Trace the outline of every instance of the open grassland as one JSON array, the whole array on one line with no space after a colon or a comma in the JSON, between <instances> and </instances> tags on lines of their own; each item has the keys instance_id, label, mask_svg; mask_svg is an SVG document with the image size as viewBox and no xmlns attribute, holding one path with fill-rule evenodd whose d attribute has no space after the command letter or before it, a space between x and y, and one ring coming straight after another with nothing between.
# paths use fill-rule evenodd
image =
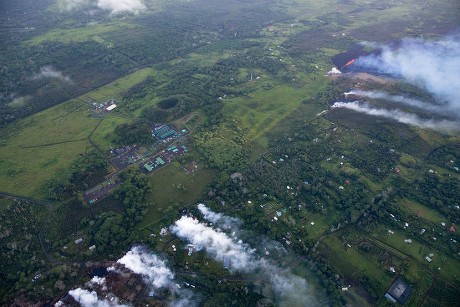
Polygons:
<instances>
[{"instance_id":1,"label":"open grassland","mask_svg":"<svg viewBox=\"0 0 460 307\"><path fill-rule=\"evenodd\" d=\"M426 207L414 201L406 199L400 200L400 208L404 211L412 215L417 216L423 219L428 221L439 225L443 222L448 221L443 215L436 211L432 209Z\"/></svg>"},{"instance_id":2,"label":"open grassland","mask_svg":"<svg viewBox=\"0 0 460 307\"><path fill-rule=\"evenodd\" d=\"M215 170L202 168L199 164L199 170L192 174L188 174L179 167L176 162L155 172L149 176L152 191L147 197L147 202L151 204L148 211L143 220L138 226L140 228L150 225L162 219L165 214L169 212L173 213L186 205L191 204L197 201L205 190L208 185L216 174Z\"/></svg>"},{"instance_id":3,"label":"open grassland","mask_svg":"<svg viewBox=\"0 0 460 307\"><path fill-rule=\"evenodd\" d=\"M14 123L5 128L1 131L2 141L0 148L1 164L0 182L1 190L7 192L27 196L44 197L46 194L43 188L44 184L51 179L58 179L68 172L68 168L75 159L89 147L87 137L96 126L99 120L89 117L90 112L85 104L76 100L72 100Z\"/></svg>"},{"instance_id":4,"label":"open grassland","mask_svg":"<svg viewBox=\"0 0 460 307\"><path fill-rule=\"evenodd\" d=\"M64 43L81 42L92 40L109 47L113 47L112 42L106 41L99 35L111 32L116 32L128 29L133 29L139 26L124 22L110 22L112 23L100 24L94 24L73 28L55 28L44 34L37 36L25 43L34 45L49 41L56 41Z\"/></svg>"},{"instance_id":5,"label":"open grassland","mask_svg":"<svg viewBox=\"0 0 460 307\"><path fill-rule=\"evenodd\" d=\"M127 90L131 87L140 82L144 80L150 76L154 77L158 77L157 72L152 68L148 67L136 71L123 77L116 80L106 85L95 90L85 94L80 97L83 101L90 102L97 102L101 103L110 99L121 99L123 92Z\"/></svg>"},{"instance_id":6,"label":"open grassland","mask_svg":"<svg viewBox=\"0 0 460 307\"><path fill-rule=\"evenodd\" d=\"M46 193L44 186L50 180L63 178L68 172L68 168L77 157L90 147L87 137L96 129L92 137L93 141L104 150L109 150L113 137L113 129L118 125L131 120L108 115L108 119L103 119L99 127L98 125L101 119L91 117L92 107L82 101L97 101L101 102L113 98L118 98L117 94L140 82L149 76L155 75L155 71L151 68L145 68L128 75L85 95L16 122L2 129L0 150L1 162L0 185L2 191L26 196L45 197Z\"/></svg>"},{"instance_id":7,"label":"open grassland","mask_svg":"<svg viewBox=\"0 0 460 307\"><path fill-rule=\"evenodd\" d=\"M246 142L251 142L256 140L275 127L284 119L299 107L304 99L309 96L312 92L316 92L327 80L312 81L305 86L299 87L295 87L285 84L280 84L270 89L260 89L250 94L249 97L241 97L225 100L223 113L227 123L232 123L237 126L239 131L241 131ZM311 105L310 112L304 114L306 118L311 117L321 110L323 106L315 105ZM223 134L227 134L224 129ZM263 142L258 145L263 145Z\"/></svg>"},{"instance_id":8,"label":"open grassland","mask_svg":"<svg viewBox=\"0 0 460 307\"><path fill-rule=\"evenodd\" d=\"M114 132L115 128L120 125L131 122L131 120L122 117L118 117L111 114L108 114L101 122L94 132L91 136L91 140L102 150L108 152L111 148L115 146L115 138L116 136Z\"/></svg>"},{"instance_id":9,"label":"open grassland","mask_svg":"<svg viewBox=\"0 0 460 307\"><path fill-rule=\"evenodd\" d=\"M389 274L384 271L376 257L359 251L353 246L351 248L344 245L334 234L324 239L320 248L321 253L327 258L334 267L340 268L340 272L350 278L354 279L358 279L363 275L368 276L373 280L373 284L378 286L381 293L385 291L393 279Z\"/></svg>"}]
</instances>

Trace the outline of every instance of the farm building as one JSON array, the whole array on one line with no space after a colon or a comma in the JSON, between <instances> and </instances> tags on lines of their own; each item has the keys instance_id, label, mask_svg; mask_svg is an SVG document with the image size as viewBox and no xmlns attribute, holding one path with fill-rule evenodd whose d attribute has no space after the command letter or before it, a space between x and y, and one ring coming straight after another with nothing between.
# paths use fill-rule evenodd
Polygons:
<instances>
[{"instance_id":1,"label":"farm building","mask_svg":"<svg viewBox=\"0 0 460 307\"><path fill-rule=\"evenodd\" d=\"M393 302L397 302L401 304L405 304L404 303L407 299L412 291L412 288L399 278L392 284L392 285L385 295L385 297L389 300Z\"/></svg>"}]
</instances>

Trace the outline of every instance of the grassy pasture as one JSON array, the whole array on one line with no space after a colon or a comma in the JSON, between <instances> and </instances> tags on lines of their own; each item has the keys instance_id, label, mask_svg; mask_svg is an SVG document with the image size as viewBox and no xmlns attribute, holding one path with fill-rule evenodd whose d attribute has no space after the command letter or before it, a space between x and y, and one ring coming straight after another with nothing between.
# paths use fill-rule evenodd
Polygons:
<instances>
[{"instance_id":1,"label":"grassy pasture","mask_svg":"<svg viewBox=\"0 0 460 307\"><path fill-rule=\"evenodd\" d=\"M136 84L144 80L149 76L157 77L158 75L156 71L152 67L148 67L136 71L123 77L116 80L104 86L85 94L80 97L83 101L90 102L94 101L97 102L102 102L113 98L120 99L123 92Z\"/></svg>"},{"instance_id":2,"label":"grassy pasture","mask_svg":"<svg viewBox=\"0 0 460 307\"><path fill-rule=\"evenodd\" d=\"M265 90L259 90L253 93L248 97L240 97L229 99L225 101L223 113L225 117L226 122L235 122L243 133L246 140L250 142L255 140L262 136L273 128L277 126L280 122L294 111L301 105L301 101L310 93L322 85L324 81L316 81L308 84L304 87L294 87L284 84L280 84L271 89ZM311 114L316 114L321 107L312 106L312 110ZM305 114L306 118L310 114Z\"/></svg>"},{"instance_id":3,"label":"grassy pasture","mask_svg":"<svg viewBox=\"0 0 460 307\"><path fill-rule=\"evenodd\" d=\"M322 245L320 246L320 250L325 257L329 260L334 267L340 268L341 273L353 279L358 279L363 275L369 276L373 280L373 284L379 286L379 291L383 294L393 278L382 269L377 258L366 253L360 252L354 247L343 247L341 242L335 235L331 235L322 241Z\"/></svg>"},{"instance_id":4,"label":"grassy pasture","mask_svg":"<svg viewBox=\"0 0 460 307\"><path fill-rule=\"evenodd\" d=\"M44 184L50 180L64 178L72 162L90 146L87 138L96 127L101 119L91 118L91 107L82 101L94 100L103 101L112 98L118 98L117 94L143 80L150 75L154 75L155 71L151 68L145 68L128 75L87 94L13 123L1 130L0 152L1 160L0 186L2 191L13 193L26 196L45 197L47 192L43 189ZM115 126L130 120L109 115L96 130L92 138L102 149L106 150L110 149L111 133Z\"/></svg>"},{"instance_id":5,"label":"grassy pasture","mask_svg":"<svg viewBox=\"0 0 460 307\"><path fill-rule=\"evenodd\" d=\"M88 117L90 113L85 104L76 100L72 100L14 123L5 128L1 131L2 137L2 143L0 147L0 156L2 157L0 179L1 190L8 192L26 196L44 197L46 193L43 189L43 185L50 179L58 179L66 174L69 166L89 145L86 138L96 126L99 120Z\"/></svg>"},{"instance_id":6,"label":"grassy pasture","mask_svg":"<svg viewBox=\"0 0 460 307\"><path fill-rule=\"evenodd\" d=\"M187 174L184 170L180 169L176 163L174 163L155 172L149 176L152 192L147 197L147 202L152 204L143 220L137 227L143 228L161 220L166 212L174 212L184 206L196 202L204 191L206 187L212 180L216 173L213 169L203 169L199 164L199 170L192 174Z\"/></svg>"},{"instance_id":7,"label":"grassy pasture","mask_svg":"<svg viewBox=\"0 0 460 307\"><path fill-rule=\"evenodd\" d=\"M125 123L129 123L132 120L124 118L115 116L109 113L102 121L101 123L94 132L91 136L91 140L103 151L107 151L111 150L111 146L115 146L115 135L114 131L116 127Z\"/></svg>"},{"instance_id":8,"label":"grassy pasture","mask_svg":"<svg viewBox=\"0 0 460 307\"><path fill-rule=\"evenodd\" d=\"M423 219L439 225L442 222L448 221L447 220L443 215L436 211L432 209L426 207L414 201L408 199L404 199L400 201L400 207L402 210L407 212L413 215L415 215Z\"/></svg>"},{"instance_id":9,"label":"grassy pasture","mask_svg":"<svg viewBox=\"0 0 460 307\"><path fill-rule=\"evenodd\" d=\"M124 22L110 22L112 23L87 25L83 27L71 28L55 28L44 34L37 36L26 42L28 44L34 45L42 43L46 41L58 41L63 43L80 42L93 40L106 46L114 46L111 42L104 40L100 35L111 32L116 32L128 29L133 29L139 26Z\"/></svg>"}]
</instances>

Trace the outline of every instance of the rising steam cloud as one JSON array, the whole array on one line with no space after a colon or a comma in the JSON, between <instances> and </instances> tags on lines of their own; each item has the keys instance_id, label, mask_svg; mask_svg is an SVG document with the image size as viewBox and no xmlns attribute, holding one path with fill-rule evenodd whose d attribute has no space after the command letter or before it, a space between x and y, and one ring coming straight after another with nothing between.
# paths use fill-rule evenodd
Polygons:
<instances>
[{"instance_id":1,"label":"rising steam cloud","mask_svg":"<svg viewBox=\"0 0 460 307\"><path fill-rule=\"evenodd\" d=\"M224 258L228 259L230 265L230 269L246 273L251 273L260 272L265 279L270 281L276 303L281 306L295 305L304 306L316 306L318 303L313 290L304 279L293 274L290 270L281 268L267 259L257 256L256 250L239 240L231 238L226 234L207 225L191 217L183 216L171 226L171 232L194 245L197 250L204 250L217 261L223 262ZM206 220L217 222L236 219L212 211L200 203L199 208Z\"/></svg>"},{"instance_id":2,"label":"rising steam cloud","mask_svg":"<svg viewBox=\"0 0 460 307\"><path fill-rule=\"evenodd\" d=\"M373 108L367 104L356 101L352 102L336 102L331 108L343 108L366 114L376 116L392 119L402 123L422 128L426 128L440 131L445 132L460 131L460 123L454 121L446 120L423 119L413 114L394 109L390 110L379 108Z\"/></svg>"},{"instance_id":3,"label":"rising steam cloud","mask_svg":"<svg viewBox=\"0 0 460 307\"><path fill-rule=\"evenodd\" d=\"M112 14L116 14L124 12L128 12L137 14L147 8L141 0L57 0L58 7L60 11L68 11L81 8L85 6L89 7L94 6L103 10L107 10Z\"/></svg>"},{"instance_id":4,"label":"rising steam cloud","mask_svg":"<svg viewBox=\"0 0 460 307\"><path fill-rule=\"evenodd\" d=\"M165 261L162 260L153 253L148 253L145 249L138 246L135 246L116 262L124 265L127 268L135 273L143 276L146 282L156 288L167 288L172 286L173 284L174 275L170 269L166 266Z\"/></svg>"},{"instance_id":5,"label":"rising steam cloud","mask_svg":"<svg viewBox=\"0 0 460 307\"><path fill-rule=\"evenodd\" d=\"M120 272L120 265L133 272L143 277L145 283L155 289L169 289L174 296L173 300L168 305L178 307L191 307L197 305L197 296L189 290L179 288L174 281L174 273L167 267L166 262L153 253L149 252L146 248L139 246L135 246L116 262L117 266L113 266L107 269L112 272ZM69 295L71 296L84 307L127 306L117 303L120 301L115 297L110 301L99 298L96 291L79 288L69 291ZM96 286L100 287L106 292L110 287L106 284L106 278L94 277L85 285L90 289ZM63 306L62 301L60 301L54 306Z\"/></svg>"},{"instance_id":6,"label":"rising steam cloud","mask_svg":"<svg viewBox=\"0 0 460 307\"><path fill-rule=\"evenodd\" d=\"M445 108L451 112L460 113L460 102L458 90L460 87L460 35L455 35L436 41L430 41L418 39L406 39L401 42L401 45L396 48L386 46L382 47L382 52L378 55L371 55L359 58L355 64L360 66L378 70L403 78L414 85L422 87L431 93L439 102L444 104Z\"/></svg>"},{"instance_id":7,"label":"rising steam cloud","mask_svg":"<svg viewBox=\"0 0 460 307\"><path fill-rule=\"evenodd\" d=\"M119 304L117 299L110 301L104 299L100 299L95 291L90 291L85 289L77 288L69 291L69 295L71 296L79 303L84 307L107 307L111 306L124 307L128 307L128 305ZM59 302L54 306L63 306L62 302L60 304Z\"/></svg>"}]
</instances>

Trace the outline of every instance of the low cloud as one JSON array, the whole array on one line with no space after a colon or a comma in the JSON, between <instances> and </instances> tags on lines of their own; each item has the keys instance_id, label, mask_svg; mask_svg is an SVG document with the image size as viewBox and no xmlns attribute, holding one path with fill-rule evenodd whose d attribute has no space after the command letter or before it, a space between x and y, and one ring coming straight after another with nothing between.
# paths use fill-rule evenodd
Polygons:
<instances>
[{"instance_id":1,"label":"low cloud","mask_svg":"<svg viewBox=\"0 0 460 307\"><path fill-rule=\"evenodd\" d=\"M40 69L39 73L32 77L33 80L38 80L50 78L54 79L58 79L65 82L72 82L70 78L59 71L55 69L51 66L45 66Z\"/></svg>"},{"instance_id":2,"label":"low cloud","mask_svg":"<svg viewBox=\"0 0 460 307\"><path fill-rule=\"evenodd\" d=\"M97 6L101 9L110 11L111 14L115 14L123 12L130 12L136 14L146 9L146 6L139 0L98 0L97 2Z\"/></svg>"},{"instance_id":3,"label":"low cloud","mask_svg":"<svg viewBox=\"0 0 460 307\"><path fill-rule=\"evenodd\" d=\"M69 11L84 8L82 7L94 8L96 7L100 9L108 11L112 14L116 14L126 12L137 14L141 11L147 9L143 2L140 0L57 0L57 6L60 11Z\"/></svg>"},{"instance_id":4,"label":"low cloud","mask_svg":"<svg viewBox=\"0 0 460 307\"><path fill-rule=\"evenodd\" d=\"M406 124L422 128L426 128L443 132L447 132L460 131L460 123L454 121L446 120L423 119L413 114L394 109L391 110L379 108L374 108L370 106L366 103L360 103L358 100L353 102L336 102L331 108L343 108L370 115L383 117L390 119Z\"/></svg>"}]
</instances>

